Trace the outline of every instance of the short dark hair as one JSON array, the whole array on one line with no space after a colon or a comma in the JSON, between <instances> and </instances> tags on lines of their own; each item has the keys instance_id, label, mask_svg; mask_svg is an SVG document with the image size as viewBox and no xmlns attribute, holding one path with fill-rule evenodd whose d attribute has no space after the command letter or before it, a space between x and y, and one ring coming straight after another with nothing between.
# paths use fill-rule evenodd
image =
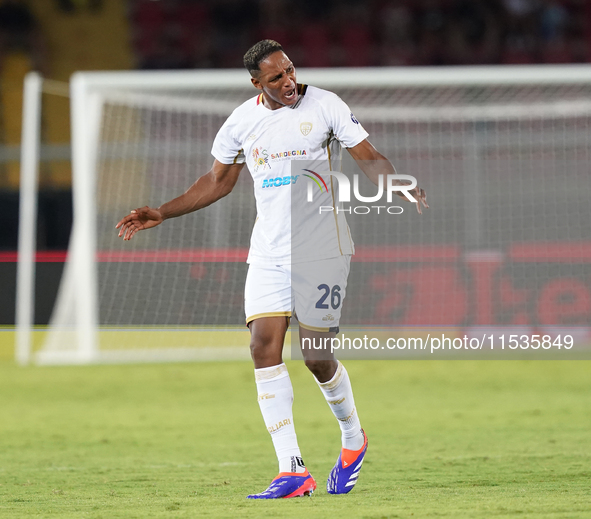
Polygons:
<instances>
[{"instance_id":1,"label":"short dark hair","mask_svg":"<svg viewBox=\"0 0 591 519\"><path fill-rule=\"evenodd\" d=\"M260 69L260 63L273 53L283 50L282 46L274 40L267 39L258 42L249 49L245 54L243 58L244 65L249 72L254 76Z\"/></svg>"}]
</instances>

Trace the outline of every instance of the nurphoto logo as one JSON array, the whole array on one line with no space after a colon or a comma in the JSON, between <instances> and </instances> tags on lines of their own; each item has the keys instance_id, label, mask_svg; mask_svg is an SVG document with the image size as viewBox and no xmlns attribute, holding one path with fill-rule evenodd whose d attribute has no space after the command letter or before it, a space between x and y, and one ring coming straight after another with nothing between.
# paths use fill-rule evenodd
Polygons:
<instances>
[{"instance_id":1,"label":"nurphoto logo","mask_svg":"<svg viewBox=\"0 0 591 519\"><path fill-rule=\"evenodd\" d=\"M319 206L319 213L328 212L344 212L358 214L368 214L375 211L379 214L382 210L390 214L400 214L404 211L401 206L389 205L355 206L346 208L338 207L339 202L351 202L351 184L349 179L344 173L336 171L325 171L318 173L311 170L305 169L310 174L302 174L308 178L307 189L307 202L313 202L315 186L319 188L321 192L328 192L328 186L323 176L333 177L337 181L338 187L337 191L338 197L334 206ZM397 174L388 174L384 183L384 175L379 173L377 183L377 193L372 196L362 196L359 191L359 174L353 174L353 196L357 201L365 204L381 202L385 191L387 204L392 204L392 195L399 192L412 203L418 203L410 192L417 186L417 179L411 175ZM408 182L401 185L401 181Z\"/></svg>"}]
</instances>

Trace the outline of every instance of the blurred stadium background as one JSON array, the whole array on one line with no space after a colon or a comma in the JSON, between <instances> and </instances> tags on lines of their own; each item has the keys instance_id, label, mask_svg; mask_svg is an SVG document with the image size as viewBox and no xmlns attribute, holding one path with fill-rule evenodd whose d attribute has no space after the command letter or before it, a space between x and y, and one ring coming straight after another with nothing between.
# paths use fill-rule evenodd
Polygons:
<instances>
[{"instance_id":1,"label":"blurred stadium background","mask_svg":"<svg viewBox=\"0 0 591 519\"><path fill-rule=\"evenodd\" d=\"M319 0L309 1L267 0L2 0L0 7L0 280L0 325L14 325L20 143L23 76L30 70L39 70L45 77L66 82L75 70L240 68L243 51L261 38L280 40L298 67L325 67L567 64L591 61L591 3L581 0L375 0L364 2ZM587 172L587 132L579 144L576 167L570 171L574 194L568 209L562 204L567 194L560 192L548 215L521 190L527 208L512 220L524 225L510 237L499 235L498 217L488 218L479 244L461 229L443 226L445 217L423 229L420 240L413 244L413 228L396 244L410 246L409 263L397 272L377 273L368 283L381 287L386 276L398 287L405 287L410 268L423 285L413 287L418 297L410 302L404 297L385 302L401 324L452 324L456 325L533 324L589 325L591 310L588 269L588 230L584 221L585 192L578 189ZM72 219L69 100L62 96L44 96L37 245L38 253L35 310L35 324L47 324L53 307L69 239ZM231 312L218 315L221 324L239 324L242 286L221 265L210 273L197 263L182 271L189 283L209 282L233 292ZM484 212L512 213L504 194L492 181ZM561 172L542 169L543 156L533 157L527 177L535 185L534 170L538 168L545 183L544 197L553 197L549 183ZM434 244L433 261L444 259L438 268L411 265L422 251L412 245ZM553 260L547 246L536 245L536 238L563 243ZM405 171L422 178L411 156L400 158ZM196 312L181 309L176 324L191 324ZM492 174L502 170L505 158L493 157ZM463 256L465 250L487 250L486 256ZM3 356L11 356L12 341L3 341ZM432 294L446 294L447 302L433 303ZM365 315L365 322L376 323L384 316ZM462 221L447 207L446 217ZM516 263L503 270L504 257ZM234 246L247 247L246 235ZM423 174L429 178L432 166L426 165ZM570 264L573 254L580 258L576 265ZM569 95L569 91L548 95Z\"/></svg>"}]
</instances>

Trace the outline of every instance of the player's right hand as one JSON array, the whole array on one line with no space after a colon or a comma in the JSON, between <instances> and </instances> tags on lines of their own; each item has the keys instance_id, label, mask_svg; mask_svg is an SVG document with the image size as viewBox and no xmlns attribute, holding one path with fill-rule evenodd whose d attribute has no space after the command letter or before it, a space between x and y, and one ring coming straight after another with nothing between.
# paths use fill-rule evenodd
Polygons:
<instances>
[{"instance_id":1,"label":"player's right hand","mask_svg":"<svg viewBox=\"0 0 591 519\"><path fill-rule=\"evenodd\" d=\"M138 231L148 229L159 225L163 220L161 213L156 209L146 206L132 210L129 215L125 217L117 223L116 227L119 231L118 237L123 237L123 240L130 240Z\"/></svg>"}]
</instances>

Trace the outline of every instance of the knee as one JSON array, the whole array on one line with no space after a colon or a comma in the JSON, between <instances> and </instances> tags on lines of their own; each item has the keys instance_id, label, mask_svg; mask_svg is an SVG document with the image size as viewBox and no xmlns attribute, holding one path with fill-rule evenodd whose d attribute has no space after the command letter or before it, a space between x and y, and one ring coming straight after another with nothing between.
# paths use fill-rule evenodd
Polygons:
<instances>
[{"instance_id":1,"label":"knee","mask_svg":"<svg viewBox=\"0 0 591 519\"><path fill-rule=\"evenodd\" d=\"M251 357L254 359L263 357L268 348L265 347L264 341L257 337L252 336L250 343L250 349Z\"/></svg>"},{"instance_id":2,"label":"knee","mask_svg":"<svg viewBox=\"0 0 591 519\"><path fill-rule=\"evenodd\" d=\"M285 317L270 317L258 319L250 323L251 338L250 345L251 356L255 364L255 368L268 367L282 363L282 353L287 323Z\"/></svg>"},{"instance_id":3,"label":"knee","mask_svg":"<svg viewBox=\"0 0 591 519\"><path fill-rule=\"evenodd\" d=\"M250 349L251 357L255 364L255 368L268 367L280 364L283 362L282 357L282 348L280 344L267 338L258 336L252 336L250 343Z\"/></svg>"}]
</instances>

